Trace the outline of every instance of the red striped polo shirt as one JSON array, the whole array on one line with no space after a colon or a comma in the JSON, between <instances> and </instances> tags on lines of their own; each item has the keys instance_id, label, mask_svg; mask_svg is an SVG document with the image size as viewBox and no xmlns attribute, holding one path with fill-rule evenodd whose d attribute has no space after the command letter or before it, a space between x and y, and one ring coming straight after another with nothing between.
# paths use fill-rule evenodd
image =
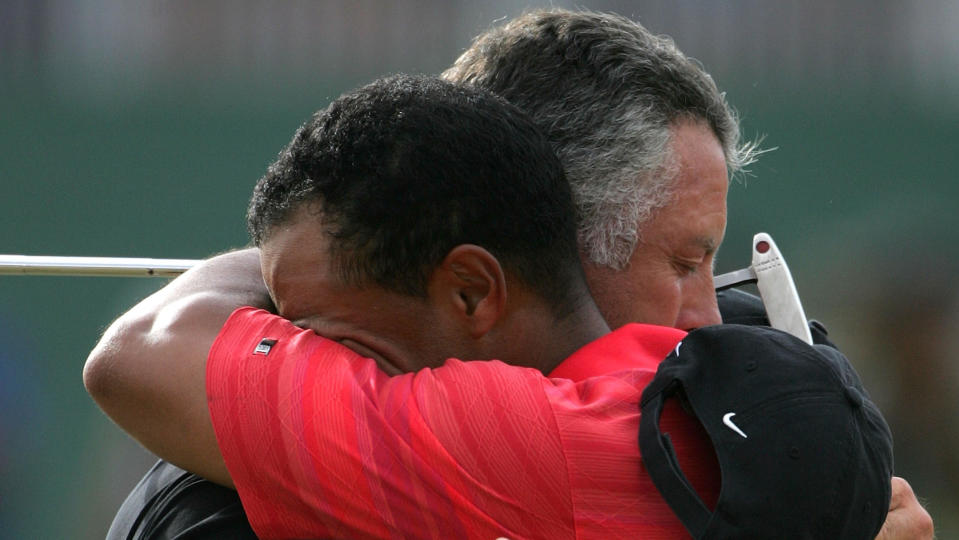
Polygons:
<instances>
[{"instance_id":1,"label":"red striped polo shirt","mask_svg":"<svg viewBox=\"0 0 959 540\"><path fill-rule=\"evenodd\" d=\"M229 318L211 349L207 369L208 403L219 446L253 528L261 538L543 538L553 539L682 538L688 534L659 495L641 463L637 441L641 390L652 378L659 362L685 334L679 329L630 324L581 348L547 377L537 371L493 361L448 360L442 367L388 377L369 359L265 311L242 307ZM719 492L715 461L702 429L676 407L662 417L691 482L711 501Z\"/></svg>"}]
</instances>

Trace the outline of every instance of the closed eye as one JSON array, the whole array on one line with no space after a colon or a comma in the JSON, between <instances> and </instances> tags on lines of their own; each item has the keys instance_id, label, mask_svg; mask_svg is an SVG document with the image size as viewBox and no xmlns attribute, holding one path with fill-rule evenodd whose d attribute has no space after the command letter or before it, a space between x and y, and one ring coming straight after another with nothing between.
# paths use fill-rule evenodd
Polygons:
<instances>
[{"instance_id":1,"label":"closed eye","mask_svg":"<svg viewBox=\"0 0 959 540\"><path fill-rule=\"evenodd\" d=\"M701 262L697 262L677 259L673 263L678 275L682 277L694 274L698 272Z\"/></svg>"}]
</instances>

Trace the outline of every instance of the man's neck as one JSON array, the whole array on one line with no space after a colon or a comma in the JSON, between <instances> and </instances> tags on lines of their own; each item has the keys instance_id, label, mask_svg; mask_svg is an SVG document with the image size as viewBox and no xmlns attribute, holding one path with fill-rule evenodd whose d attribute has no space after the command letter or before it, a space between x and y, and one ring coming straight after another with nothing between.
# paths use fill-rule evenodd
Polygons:
<instances>
[{"instance_id":1,"label":"man's neck","mask_svg":"<svg viewBox=\"0 0 959 540\"><path fill-rule=\"evenodd\" d=\"M609 328L595 304L589 296L585 296L583 300L564 316L558 318L549 307L534 299L520 303L520 307L508 316L508 323L503 325L502 332L493 339L497 342L493 344L499 353L490 356L511 364L532 367L547 374L573 353L587 344L610 332Z\"/></svg>"},{"instance_id":2,"label":"man's neck","mask_svg":"<svg viewBox=\"0 0 959 540\"><path fill-rule=\"evenodd\" d=\"M569 317L555 322L549 332L555 340L555 345L552 349L551 357L543 359L544 363L539 369L545 374L549 373L568 357L587 344L609 333L611 330L594 304L590 301L590 309L576 311Z\"/></svg>"}]
</instances>

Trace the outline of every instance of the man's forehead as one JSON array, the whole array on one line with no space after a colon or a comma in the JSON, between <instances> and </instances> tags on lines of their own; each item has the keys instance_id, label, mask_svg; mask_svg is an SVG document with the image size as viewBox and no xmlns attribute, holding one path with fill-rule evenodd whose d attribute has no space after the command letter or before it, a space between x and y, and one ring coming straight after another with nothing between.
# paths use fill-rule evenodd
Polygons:
<instances>
[{"instance_id":1,"label":"man's forehead","mask_svg":"<svg viewBox=\"0 0 959 540\"><path fill-rule=\"evenodd\" d=\"M293 218L273 228L261 245L261 268L265 282L276 305L280 308L296 303L296 299L333 288L336 284L330 263L329 250L329 238L318 219L310 214L308 209L304 208L297 211Z\"/></svg>"},{"instance_id":2,"label":"man's forehead","mask_svg":"<svg viewBox=\"0 0 959 540\"><path fill-rule=\"evenodd\" d=\"M665 248L702 250L710 254L718 251L724 239L725 233L725 205L720 209L715 203L711 206L696 200L687 199L675 203L663 209L641 228L641 236L648 242L660 244Z\"/></svg>"}]
</instances>

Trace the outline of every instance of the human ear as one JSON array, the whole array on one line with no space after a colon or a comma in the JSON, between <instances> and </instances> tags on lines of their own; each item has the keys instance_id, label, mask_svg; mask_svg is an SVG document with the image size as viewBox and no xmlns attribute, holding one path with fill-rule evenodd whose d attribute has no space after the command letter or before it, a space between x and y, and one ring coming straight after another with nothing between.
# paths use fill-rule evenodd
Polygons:
<instances>
[{"instance_id":1,"label":"human ear","mask_svg":"<svg viewBox=\"0 0 959 540\"><path fill-rule=\"evenodd\" d=\"M471 337L478 338L488 333L504 315L506 311L507 292L505 275L497 258L480 246L469 244L462 244L453 248L433 272L428 287L430 299L444 311L444 316L450 317L468 331Z\"/></svg>"}]
</instances>

